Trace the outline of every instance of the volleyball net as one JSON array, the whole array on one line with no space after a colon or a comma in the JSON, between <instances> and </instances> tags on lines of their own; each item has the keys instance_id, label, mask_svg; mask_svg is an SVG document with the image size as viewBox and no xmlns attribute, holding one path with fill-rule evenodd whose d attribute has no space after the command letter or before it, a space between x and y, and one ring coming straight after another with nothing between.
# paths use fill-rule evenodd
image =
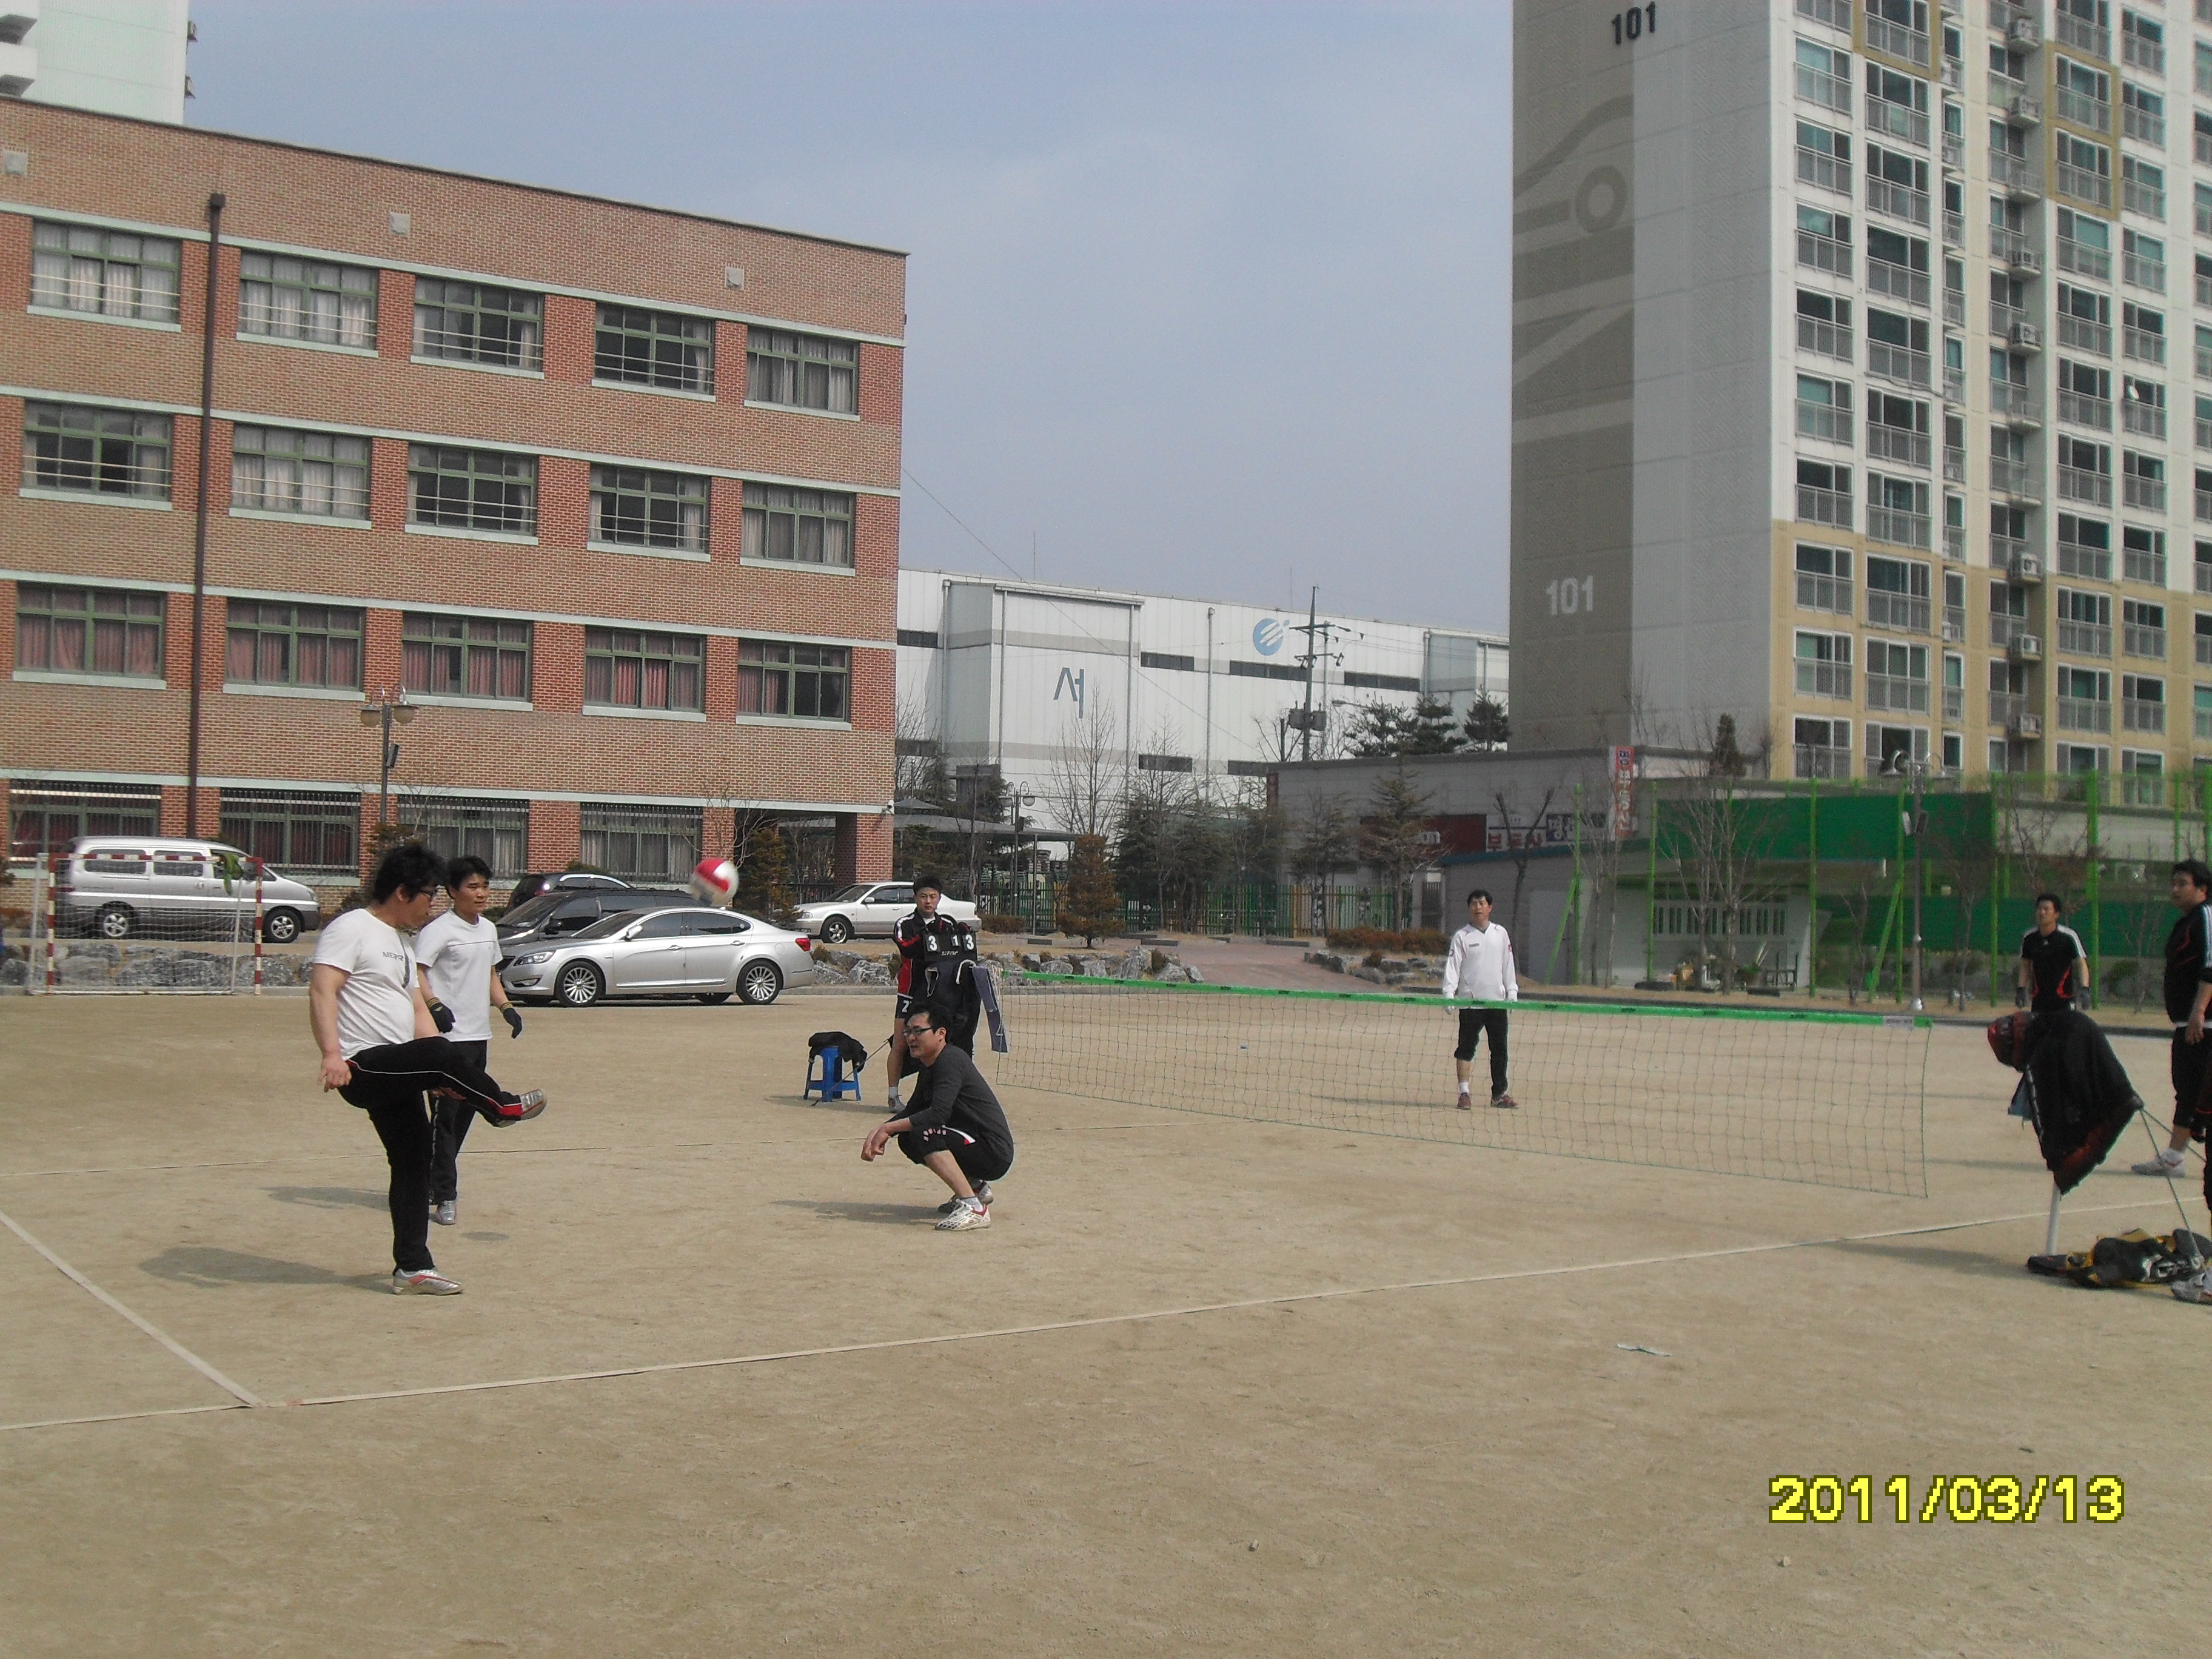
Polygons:
<instances>
[{"instance_id":1,"label":"volleyball net","mask_svg":"<svg viewBox=\"0 0 2212 1659\"><path fill-rule=\"evenodd\" d=\"M1012 975L1003 988L1012 1048L994 1074L1012 1086L1188 1112L1443 1142L1925 1196L1924 1076L1931 1022L1921 1016L1564 1001L1480 1005L1420 997ZM1474 1054L1472 1110L1456 1108L1454 1060L1462 1008L1508 1007L1510 1109L1490 1107L1488 1036Z\"/></svg>"}]
</instances>

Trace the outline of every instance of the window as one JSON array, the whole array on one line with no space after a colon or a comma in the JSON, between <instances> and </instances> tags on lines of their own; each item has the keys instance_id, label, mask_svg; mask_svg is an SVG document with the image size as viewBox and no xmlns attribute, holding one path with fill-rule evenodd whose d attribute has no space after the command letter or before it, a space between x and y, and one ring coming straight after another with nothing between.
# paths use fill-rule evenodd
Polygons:
<instances>
[{"instance_id":1,"label":"window","mask_svg":"<svg viewBox=\"0 0 2212 1659\"><path fill-rule=\"evenodd\" d=\"M24 487L166 501L170 496L171 418L167 416L27 401L25 405Z\"/></svg>"},{"instance_id":2,"label":"window","mask_svg":"<svg viewBox=\"0 0 2212 1659\"><path fill-rule=\"evenodd\" d=\"M161 805L159 788L126 786L47 787L19 780L11 787L9 801L9 833L14 857L33 860L62 849L79 836L155 836Z\"/></svg>"},{"instance_id":3,"label":"window","mask_svg":"<svg viewBox=\"0 0 2212 1659\"><path fill-rule=\"evenodd\" d=\"M2132 82L2123 83L2123 137L2136 139L2154 146L2163 147L2166 138L2166 123L2163 95Z\"/></svg>"},{"instance_id":4,"label":"window","mask_svg":"<svg viewBox=\"0 0 2212 1659\"><path fill-rule=\"evenodd\" d=\"M1930 568L1925 563L1869 555L1865 563L1869 624L1925 633L1930 626Z\"/></svg>"},{"instance_id":5,"label":"window","mask_svg":"<svg viewBox=\"0 0 2212 1659\"><path fill-rule=\"evenodd\" d=\"M1277 769L1276 764L1260 761L1231 759L1226 763L1226 772L1229 776L1265 778Z\"/></svg>"},{"instance_id":6,"label":"window","mask_svg":"<svg viewBox=\"0 0 2212 1659\"><path fill-rule=\"evenodd\" d=\"M1798 345L1802 349L1848 361L1852 356L1851 302L1848 298L1806 290L1797 290L1796 301Z\"/></svg>"},{"instance_id":7,"label":"window","mask_svg":"<svg viewBox=\"0 0 2212 1659\"><path fill-rule=\"evenodd\" d=\"M357 609L231 599L227 604L226 681L232 684L359 690L362 685L363 611Z\"/></svg>"},{"instance_id":8,"label":"window","mask_svg":"<svg viewBox=\"0 0 2212 1659\"><path fill-rule=\"evenodd\" d=\"M600 544L669 549L704 554L708 549L709 481L699 476L627 467L596 465L591 469L592 514L591 541Z\"/></svg>"},{"instance_id":9,"label":"window","mask_svg":"<svg viewBox=\"0 0 2212 1659\"><path fill-rule=\"evenodd\" d=\"M848 684L849 652L844 647L747 640L740 642L738 708L739 714L769 714L843 720L848 718Z\"/></svg>"},{"instance_id":10,"label":"window","mask_svg":"<svg viewBox=\"0 0 2212 1659\"><path fill-rule=\"evenodd\" d=\"M1188 774L1194 770L1193 758L1187 756L1140 753L1138 757L1138 770L1149 772Z\"/></svg>"},{"instance_id":11,"label":"window","mask_svg":"<svg viewBox=\"0 0 2212 1659\"><path fill-rule=\"evenodd\" d=\"M626 629L586 629L584 701L587 705L697 713L703 709L703 639L698 636Z\"/></svg>"},{"instance_id":12,"label":"window","mask_svg":"<svg viewBox=\"0 0 2212 1659\"><path fill-rule=\"evenodd\" d=\"M526 872L530 807L526 802L434 796L409 798L403 805L405 826L432 852L447 862L464 855L481 858L491 866L494 880L514 879Z\"/></svg>"},{"instance_id":13,"label":"window","mask_svg":"<svg viewBox=\"0 0 2212 1659\"><path fill-rule=\"evenodd\" d=\"M532 625L527 622L410 612L403 617L403 680L407 691L447 696L526 702L530 698Z\"/></svg>"},{"instance_id":14,"label":"window","mask_svg":"<svg viewBox=\"0 0 2212 1659\"><path fill-rule=\"evenodd\" d=\"M1233 678L1256 678L1304 683L1309 677L1309 670L1303 666L1283 664L1232 660L1227 665L1227 673Z\"/></svg>"},{"instance_id":15,"label":"window","mask_svg":"<svg viewBox=\"0 0 2212 1659\"><path fill-rule=\"evenodd\" d=\"M179 245L175 240L42 221L33 225L31 303L38 307L143 321L174 323L179 320Z\"/></svg>"},{"instance_id":16,"label":"window","mask_svg":"<svg viewBox=\"0 0 2212 1659\"><path fill-rule=\"evenodd\" d=\"M1796 176L1801 179L1848 196L1851 191L1850 135L1802 119L1796 124Z\"/></svg>"},{"instance_id":17,"label":"window","mask_svg":"<svg viewBox=\"0 0 2212 1659\"><path fill-rule=\"evenodd\" d=\"M854 562L853 526L854 496L837 492L748 483L744 487L743 557L852 568Z\"/></svg>"},{"instance_id":18,"label":"window","mask_svg":"<svg viewBox=\"0 0 2212 1659\"><path fill-rule=\"evenodd\" d=\"M1852 389L1850 382L1800 374L1797 378L1796 409L1798 431L1806 435L1848 445L1853 441L1851 415Z\"/></svg>"},{"instance_id":19,"label":"window","mask_svg":"<svg viewBox=\"0 0 2212 1659\"><path fill-rule=\"evenodd\" d=\"M1148 652L1140 653L1140 666L1148 669L1195 672L1196 665L1194 656ZM931 638L932 644L936 643L933 635Z\"/></svg>"},{"instance_id":20,"label":"window","mask_svg":"<svg viewBox=\"0 0 2212 1659\"><path fill-rule=\"evenodd\" d=\"M1928 732L1925 727L1895 726L1869 722L1866 730L1869 775L1887 776L1901 775L1912 762L1924 762L1928 757Z\"/></svg>"},{"instance_id":21,"label":"window","mask_svg":"<svg viewBox=\"0 0 2212 1659\"><path fill-rule=\"evenodd\" d=\"M537 526L536 500L537 459L503 453L415 444L409 447L410 524L535 536Z\"/></svg>"},{"instance_id":22,"label":"window","mask_svg":"<svg viewBox=\"0 0 2212 1659\"><path fill-rule=\"evenodd\" d=\"M1847 699L1851 696L1851 635L1844 634L1799 632L1795 635L1796 688L1799 694Z\"/></svg>"},{"instance_id":23,"label":"window","mask_svg":"<svg viewBox=\"0 0 2212 1659\"><path fill-rule=\"evenodd\" d=\"M2127 210L2163 220L2165 214L2165 179L2163 168L2132 156L2124 156L2122 164L2124 187L2124 204Z\"/></svg>"},{"instance_id":24,"label":"window","mask_svg":"<svg viewBox=\"0 0 2212 1659\"><path fill-rule=\"evenodd\" d=\"M1929 708L1928 647L1877 641L1869 641L1866 648L1866 701L1868 708L1926 713Z\"/></svg>"},{"instance_id":25,"label":"window","mask_svg":"<svg viewBox=\"0 0 2212 1659\"><path fill-rule=\"evenodd\" d=\"M2162 732L2166 730L2164 684L2161 678L2133 675L2122 676L2123 730L2132 732Z\"/></svg>"},{"instance_id":26,"label":"window","mask_svg":"<svg viewBox=\"0 0 2212 1659\"><path fill-rule=\"evenodd\" d=\"M1798 97L1843 112L1850 109L1851 64L1850 53L1800 39L1796 41L1796 88Z\"/></svg>"},{"instance_id":27,"label":"window","mask_svg":"<svg viewBox=\"0 0 2212 1659\"><path fill-rule=\"evenodd\" d=\"M287 874L319 873L356 878L359 874L358 842L361 801L357 795L223 789L220 798L221 838Z\"/></svg>"},{"instance_id":28,"label":"window","mask_svg":"<svg viewBox=\"0 0 2212 1659\"><path fill-rule=\"evenodd\" d=\"M1869 307L1866 307L1866 331L1869 343L1868 368L1874 374L1916 385L1929 385L1929 377L1928 321Z\"/></svg>"},{"instance_id":29,"label":"window","mask_svg":"<svg viewBox=\"0 0 2212 1659\"><path fill-rule=\"evenodd\" d=\"M850 342L757 327L748 327L748 401L851 415L857 413L857 344Z\"/></svg>"},{"instance_id":30,"label":"window","mask_svg":"<svg viewBox=\"0 0 2212 1659\"><path fill-rule=\"evenodd\" d=\"M604 303L599 305L593 375L599 380L708 393L714 392L714 324L708 319Z\"/></svg>"},{"instance_id":31,"label":"window","mask_svg":"<svg viewBox=\"0 0 2212 1659\"><path fill-rule=\"evenodd\" d=\"M2124 349L2127 356L2139 361L2162 364L2166 359L2165 317L2161 312L2128 302L2123 307Z\"/></svg>"},{"instance_id":32,"label":"window","mask_svg":"<svg viewBox=\"0 0 2212 1659\"><path fill-rule=\"evenodd\" d=\"M933 631L902 628L896 630L896 644L902 647L935 649L939 647L940 642L938 634Z\"/></svg>"},{"instance_id":33,"label":"window","mask_svg":"<svg viewBox=\"0 0 2212 1659\"><path fill-rule=\"evenodd\" d=\"M2112 423L2111 392L2111 370L2062 358L2057 361L2055 380L2058 389L2058 412L2061 421L2109 430Z\"/></svg>"},{"instance_id":34,"label":"window","mask_svg":"<svg viewBox=\"0 0 2212 1659\"><path fill-rule=\"evenodd\" d=\"M2163 659L2166 653L2166 609L2162 605L2126 599L2123 604L2123 653L2131 656Z\"/></svg>"},{"instance_id":35,"label":"window","mask_svg":"<svg viewBox=\"0 0 2212 1659\"><path fill-rule=\"evenodd\" d=\"M1924 306L1929 302L1929 250L1928 241L1869 225L1867 233L1868 279L1874 290L1911 304Z\"/></svg>"},{"instance_id":36,"label":"window","mask_svg":"<svg viewBox=\"0 0 2212 1659\"><path fill-rule=\"evenodd\" d=\"M2057 259L2059 268L2101 280L2110 280L2111 245L2109 227L2101 222L2061 207L2057 213L2058 231Z\"/></svg>"},{"instance_id":37,"label":"window","mask_svg":"<svg viewBox=\"0 0 2212 1659\"><path fill-rule=\"evenodd\" d=\"M1865 146L1865 167L1867 177L1867 206L1924 226L1929 219L1927 161L1869 143Z\"/></svg>"},{"instance_id":38,"label":"window","mask_svg":"<svg viewBox=\"0 0 2212 1659\"><path fill-rule=\"evenodd\" d=\"M2111 206L2111 155L2108 148L2087 142L2061 129L2052 133L2057 190L2101 208Z\"/></svg>"},{"instance_id":39,"label":"window","mask_svg":"<svg viewBox=\"0 0 2212 1659\"><path fill-rule=\"evenodd\" d=\"M16 587L16 669L40 672L94 674L160 680L164 675L163 631L165 597L162 593L20 584Z\"/></svg>"},{"instance_id":40,"label":"window","mask_svg":"<svg viewBox=\"0 0 2212 1659\"><path fill-rule=\"evenodd\" d=\"M1850 722L1847 720L1810 719L1799 717L1793 720L1793 739L1795 750L1795 775L1800 778L1848 777L1850 771Z\"/></svg>"},{"instance_id":41,"label":"window","mask_svg":"<svg viewBox=\"0 0 2212 1659\"><path fill-rule=\"evenodd\" d=\"M240 333L374 350L376 345L378 274L375 270L246 252L240 258Z\"/></svg>"},{"instance_id":42,"label":"window","mask_svg":"<svg viewBox=\"0 0 2212 1659\"><path fill-rule=\"evenodd\" d=\"M2053 605L2057 649L2069 653L2106 657L2112 655L2112 600L2107 595L2061 588L2057 590Z\"/></svg>"},{"instance_id":43,"label":"window","mask_svg":"<svg viewBox=\"0 0 2212 1659\"><path fill-rule=\"evenodd\" d=\"M1843 276L1850 275L1851 221L1849 216L1802 205L1797 209L1799 264Z\"/></svg>"},{"instance_id":44,"label":"window","mask_svg":"<svg viewBox=\"0 0 2212 1659\"><path fill-rule=\"evenodd\" d=\"M2166 248L2164 240L2129 229L2123 232L2123 278L2131 285L2157 292L2164 291L2166 278Z\"/></svg>"},{"instance_id":45,"label":"window","mask_svg":"<svg viewBox=\"0 0 2212 1659\"><path fill-rule=\"evenodd\" d=\"M682 881L689 878L702 843L702 813L699 808L639 808L586 805L580 809L580 860L630 882Z\"/></svg>"},{"instance_id":46,"label":"window","mask_svg":"<svg viewBox=\"0 0 2212 1659\"><path fill-rule=\"evenodd\" d=\"M2200 741L2212 739L2212 686L2196 686L2193 696L2194 737Z\"/></svg>"},{"instance_id":47,"label":"window","mask_svg":"<svg viewBox=\"0 0 2212 1659\"><path fill-rule=\"evenodd\" d=\"M1875 391L1868 399L1867 448L1870 459L1886 459L1926 468L1930 463L1929 405L1923 401Z\"/></svg>"},{"instance_id":48,"label":"window","mask_svg":"<svg viewBox=\"0 0 2212 1659\"><path fill-rule=\"evenodd\" d=\"M1419 678L1353 671L1342 675L1342 683L1347 687L1358 689L1382 690L1419 694L1423 689Z\"/></svg>"},{"instance_id":49,"label":"window","mask_svg":"<svg viewBox=\"0 0 2212 1659\"><path fill-rule=\"evenodd\" d=\"M487 285L416 277L413 356L419 358L466 362L534 371L542 369L541 299L538 295Z\"/></svg>"},{"instance_id":50,"label":"window","mask_svg":"<svg viewBox=\"0 0 2212 1659\"><path fill-rule=\"evenodd\" d=\"M239 424L233 428L232 507L240 509L365 520L369 517L368 471L371 447L368 439Z\"/></svg>"},{"instance_id":51,"label":"window","mask_svg":"<svg viewBox=\"0 0 2212 1659\"><path fill-rule=\"evenodd\" d=\"M1800 459L1797 462L1797 518L1806 522L1832 525L1847 530L1852 527L1851 468ZM1291 672L1292 677L1304 678L1303 670Z\"/></svg>"},{"instance_id":52,"label":"window","mask_svg":"<svg viewBox=\"0 0 2212 1659\"><path fill-rule=\"evenodd\" d=\"M2131 526L2123 527L2124 572L2124 579L2164 587L2166 582L2166 536L2164 531Z\"/></svg>"}]
</instances>

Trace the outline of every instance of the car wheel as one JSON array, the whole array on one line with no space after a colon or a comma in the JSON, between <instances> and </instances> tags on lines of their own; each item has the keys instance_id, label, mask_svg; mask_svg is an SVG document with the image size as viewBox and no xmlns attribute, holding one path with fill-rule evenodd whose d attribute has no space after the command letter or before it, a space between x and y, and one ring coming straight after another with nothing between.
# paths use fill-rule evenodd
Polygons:
<instances>
[{"instance_id":1,"label":"car wheel","mask_svg":"<svg viewBox=\"0 0 2212 1659\"><path fill-rule=\"evenodd\" d=\"M853 937L853 928L848 919L842 915L832 915L824 921L818 935L824 943L834 945L844 944Z\"/></svg>"},{"instance_id":2,"label":"car wheel","mask_svg":"<svg viewBox=\"0 0 2212 1659\"><path fill-rule=\"evenodd\" d=\"M600 1000L605 989L604 981L597 968L588 962L579 962L564 968L556 978L555 993L559 1001L571 1007L580 1008L590 1006Z\"/></svg>"},{"instance_id":3,"label":"car wheel","mask_svg":"<svg viewBox=\"0 0 2212 1659\"><path fill-rule=\"evenodd\" d=\"M732 993L727 991L699 994L696 999L701 1004L710 1006L720 1006L731 1000Z\"/></svg>"},{"instance_id":4,"label":"car wheel","mask_svg":"<svg viewBox=\"0 0 2212 1659\"><path fill-rule=\"evenodd\" d=\"M782 988L783 981L781 973L774 963L763 960L747 963L739 973L738 993L748 1005L766 1006L774 1002Z\"/></svg>"},{"instance_id":5,"label":"car wheel","mask_svg":"<svg viewBox=\"0 0 2212 1659\"><path fill-rule=\"evenodd\" d=\"M94 928L100 937L111 940L120 940L129 937L135 928L135 914L127 905L109 903L97 913Z\"/></svg>"},{"instance_id":6,"label":"car wheel","mask_svg":"<svg viewBox=\"0 0 2212 1659\"><path fill-rule=\"evenodd\" d=\"M301 930L301 920L295 913L285 909L270 911L264 919L264 935L267 942L277 945L285 945L294 942L299 936Z\"/></svg>"}]
</instances>

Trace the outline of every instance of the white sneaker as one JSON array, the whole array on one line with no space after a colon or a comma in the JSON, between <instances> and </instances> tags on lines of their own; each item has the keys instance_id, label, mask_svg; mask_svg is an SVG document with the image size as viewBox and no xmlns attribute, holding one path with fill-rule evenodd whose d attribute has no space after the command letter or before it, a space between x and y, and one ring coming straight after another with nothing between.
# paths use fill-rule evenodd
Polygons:
<instances>
[{"instance_id":1,"label":"white sneaker","mask_svg":"<svg viewBox=\"0 0 2212 1659\"><path fill-rule=\"evenodd\" d=\"M2131 1166L2131 1172L2141 1176L2155 1176L2172 1174L2181 1168L2185 1160L2184 1150L2169 1147L2160 1152L2155 1158L2135 1164Z\"/></svg>"},{"instance_id":2,"label":"white sneaker","mask_svg":"<svg viewBox=\"0 0 2212 1659\"><path fill-rule=\"evenodd\" d=\"M432 1269L414 1272L395 1271L392 1279L392 1291L395 1295L414 1294L440 1296L459 1295L463 1288L455 1281Z\"/></svg>"},{"instance_id":3,"label":"white sneaker","mask_svg":"<svg viewBox=\"0 0 2212 1659\"><path fill-rule=\"evenodd\" d=\"M954 1203L956 1207L935 1225L937 1231L960 1231L988 1227L990 1224L990 1216L988 1209L973 1199L955 1199Z\"/></svg>"},{"instance_id":4,"label":"white sneaker","mask_svg":"<svg viewBox=\"0 0 2212 1659\"><path fill-rule=\"evenodd\" d=\"M973 1190L975 1196L987 1209L993 1201L994 1195L989 1182L981 1182L975 1184ZM938 1207L938 1213L943 1215L951 1213L963 1200L955 1196Z\"/></svg>"},{"instance_id":5,"label":"white sneaker","mask_svg":"<svg viewBox=\"0 0 2212 1659\"><path fill-rule=\"evenodd\" d=\"M2173 1283L2170 1287L2174 1297L2182 1301L2203 1304L2212 1304L2212 1267L2207 1267L2191 1277Z\"/></svg>"},{"instance_id":6,"label":"white sneaker","mask_svg":"<svg viewBox=\"0 0 2212 1659\"><path fill-rule=\"evenodd\" d=\"M457 1225L457 1200L447 1200L433 1206L430 1219L438 1224L447 1226Z\"/></svg>"}]
</instances>

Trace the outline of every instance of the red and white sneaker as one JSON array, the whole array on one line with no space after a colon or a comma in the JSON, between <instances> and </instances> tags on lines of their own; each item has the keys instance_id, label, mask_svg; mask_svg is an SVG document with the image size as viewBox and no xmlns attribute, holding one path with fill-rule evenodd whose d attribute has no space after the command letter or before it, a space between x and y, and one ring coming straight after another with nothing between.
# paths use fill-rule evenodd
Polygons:
<instances>
[{"instance_id":1,"label":"red and white sneaker","mask_svg":"<svg viewBox=\"0 0 2212 1659\"><path fill-rule=\"evenodd\" d=\"M519 1095L510 1093L503 1094L495 1110L495 1121L503 1127L534 1118L546 1109L546 1098L543 1091L532 1091Z\"/></svg>"},{"instance_id":2,"label":"red and white sneaker","mask_svg":"<svg viewBox=\"0 0 2212 1659\"><path fill-rule=\"evenodd\" d=\"M392 1278L392 1291L395 1295L418 1295L450 1296L462 1293L462 1287L455 1281L432 1269L412 1271L396 1270Z\"/></svg>"},{"instance_id":3,"label":"red and white sneaker","mask_svg":"<svg viewBox=\"0 0 2212 1659\"><path fill-rule=\"evenodd\" d=\"M963 1231L987 1227L991 1224L988 1208L975 1199L955 1199L956 1207L935 1225L937 1231Z\"/></svg>"}]
</instances>

